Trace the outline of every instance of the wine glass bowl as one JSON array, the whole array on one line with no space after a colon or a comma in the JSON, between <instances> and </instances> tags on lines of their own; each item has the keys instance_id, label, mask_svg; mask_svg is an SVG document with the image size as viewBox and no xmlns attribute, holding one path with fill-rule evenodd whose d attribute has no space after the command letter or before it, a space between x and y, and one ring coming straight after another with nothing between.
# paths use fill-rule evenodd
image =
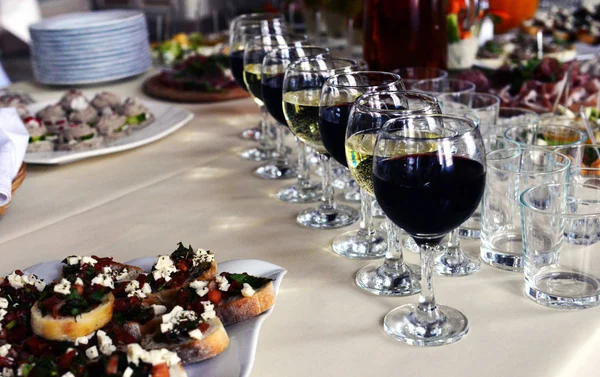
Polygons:
<instances>
[{"instance_id":1,"label":"wine glass bowl","mask_svg":"<svg viewBox=\"0 0 600 377\"><path fill-rule=\"evenodd\" d=\"M465 336L469 328L467 319L459 310L436 304L433 292L433 269L435 255L444 236L468 219L478 206L484 191L486 174L484 145L477 123L472 119L446 114L408 116L389 120L378 134L374 150L373 179L375 195L384 213L398 226L406 231L419 246L421 259L421 290L419 304L410 304L399 307L387 314L384 320L384 329L393 338L416 346L431 346L452 343Z\"/></svg>"}]
</instances>

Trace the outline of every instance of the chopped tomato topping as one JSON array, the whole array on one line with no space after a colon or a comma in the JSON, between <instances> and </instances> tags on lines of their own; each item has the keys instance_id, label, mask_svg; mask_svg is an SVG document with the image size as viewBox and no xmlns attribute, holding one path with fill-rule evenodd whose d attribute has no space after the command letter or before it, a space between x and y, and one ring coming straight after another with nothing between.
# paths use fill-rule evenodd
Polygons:
<instances>
[{"instance_id":1,"label":"chopped tomato topping","mask_svg":"<svg viewBox=\"0 0 600 377\"><path fill-rule=\"evenodd\" d=\"M220 303L222 299L222 295L220 291L218 290L213 290L208 292L207 297L209 301L216 305Z\"/></svg>"},{"instance_id":2,"label":"chopped tomato topping","mask_svg":"<svg viewBox=\"0 0 600 377\"><path fill-rule=\"evenodd\" d=\"M169 377L169 371L168 367L166 363L162 363L164 364L160 364L153 366L151 373L151 377Z\"/></svg>"},{"instance_id":3,"label":"chopped tomato topping","mask_svg":"<svg viewBox=\"0 0 600 377\"><path fill-rule=\"evenodd\" d=\"M117 355L112 355L109 359L107 363L106 370L106 374L109 375L116 375L118 372L118 364L119 360Z\"/></svg>"},{"instance_id":4,"label":"chopped tomato topping","mask_svg":"<svg viewBox=\"0 0 600 377\"><path fill-rule=\"evenodd\" d=\"M72 350L68 352L59 357L57 361L57 364L60 369L69 369L77 352L76 350Z\"/></svg>"},{"instance_id":5,"label":"chopped tomato topping","mask_svg":"<svg viewBox=\"0 0 600 377\"><path fill-rule=\"evenodd\" d=\"M7 357L0 357L0 367L5 367L10 368L15 366L15 360L11 358ZM168 377L168 374L167 375Z\"/></svg>"},{"instance_id":6,"label":"chopped tomato topping","mask_svg":"<svg viewBox=\"0 0 600 377\"><path fill-rule=\"evenodd\" d=\"M207 323L200 323L199 328L202 333L203 333L209 329L210 325Z\"/></svg>"}]
</instances>

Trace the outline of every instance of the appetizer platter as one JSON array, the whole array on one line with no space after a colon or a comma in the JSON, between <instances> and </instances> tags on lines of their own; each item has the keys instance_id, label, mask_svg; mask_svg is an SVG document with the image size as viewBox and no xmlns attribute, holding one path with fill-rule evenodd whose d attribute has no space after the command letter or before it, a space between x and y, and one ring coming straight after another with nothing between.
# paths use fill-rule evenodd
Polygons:
<instances>
[{"instance_id":1,"label":"appetizer platter","mask_svg":"<svg viewBox=\"0 0 600 377\"><path fill-rule=\"evenodd\" d=\"M250 95L236 84L230 71L228 58L224 55L201 56L197 55L186 58L181 62L173 65L172 69L165 69L160 73L147 79L143 85L144 91L151 96L162 99L184 102L215 102L248 97Z\"/></svg>"},{"instance_id":2,"label":"appetizer platter","mask_svg":"<svg viewBox=\"0 0 600 377\"><path fill-rule=\"evenodd\" d=\"M179 62L191 56L199 55L203 56L220 55L227 55L228 41L226 34L218 34L206 35L196 32L191 34L180 33L176 34L170 39L161 43L151 43L151 51L153 60L157 66L169 66L174 63Z\"/></svg>"},{"instance_id":3,"label":"appetizer platter","mask_svg":"<svg viewBox=\"0 0 600 377\"><path fill-rule=\"evenodd\" d=\"M74 377L95 375L172 377L177 376L247 376L251 369L260 326L272 310L280 282L286 271L270 263L252 260L239 260L216 264L213 252L179 245L174 252L155 258L142 258L122 264L108 257L67 256L62 262L43 263L21 271L17 270L0 279L0 366L3 376L61 376Z\"/></svg>"},{"instance_id":4,"label":"appetizer platter","mask_svg":"<svg viewBox=\"0 0 600 377\"><path fill-rule=\"evenodd\" d=\"M122 99L114 93L106 92L96 93L90 101L80 90L69 90L58 102L42 102L29 105L15 104L31 137L24 162L38 164L63 164L91 157L123 151L141 146L163 138L180 128L193 118L193 114L186 110L155 102L142 101L131 97Z\"/></svg>"}]
</instances>

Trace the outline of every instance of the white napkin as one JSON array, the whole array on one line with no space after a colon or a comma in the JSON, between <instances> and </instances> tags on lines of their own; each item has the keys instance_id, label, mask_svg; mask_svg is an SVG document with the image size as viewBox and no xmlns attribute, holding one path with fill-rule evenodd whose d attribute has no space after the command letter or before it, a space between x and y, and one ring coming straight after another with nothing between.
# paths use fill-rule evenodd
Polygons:
<instances>
[{"instance_id":1,"label":"white napkin","mask_svg":"<svg viewBox=\"0 0 600 377\"><path fill-rule=\"evenodd\" d=\"M29 29L30 25L37 22L41 19L41 14L39 5L37 0L0 0L0 27L6 30L26 43L29 44L31 40Z\"/></svg>"},{"instance_id":2,"label":"white napkin","mask_svg":"<svg viewBox=\"0 0 600 377\"><path fill-rule=\"evenodd\" d=\"M6 205L11 200L11 192L12 182L19 170L22 164L29 140L29 134L18 114L16 108L0 108L0 206Z\"/></svg>"}]
</instances>

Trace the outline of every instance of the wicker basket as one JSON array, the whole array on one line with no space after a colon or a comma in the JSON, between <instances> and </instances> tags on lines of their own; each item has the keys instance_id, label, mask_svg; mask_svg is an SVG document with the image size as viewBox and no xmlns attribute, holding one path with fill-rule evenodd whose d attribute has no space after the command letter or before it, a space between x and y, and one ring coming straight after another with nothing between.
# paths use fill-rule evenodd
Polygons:
<instances>
[{"instance_id":1,"label":"wicker basket","mask_svg":"<svg viewBox=\"0 0 600 377\"><path fill-rule=\"evenodd\" d=\"M27 164L23 163L20 168L15 178L12 183L12 194L14 195L15 191L19 188L26 176L26 165ZM9 203L5 205L0 207L0 215L2 215L6 210L10 204L11 203Z\"/></svg>"}]
</instances>

